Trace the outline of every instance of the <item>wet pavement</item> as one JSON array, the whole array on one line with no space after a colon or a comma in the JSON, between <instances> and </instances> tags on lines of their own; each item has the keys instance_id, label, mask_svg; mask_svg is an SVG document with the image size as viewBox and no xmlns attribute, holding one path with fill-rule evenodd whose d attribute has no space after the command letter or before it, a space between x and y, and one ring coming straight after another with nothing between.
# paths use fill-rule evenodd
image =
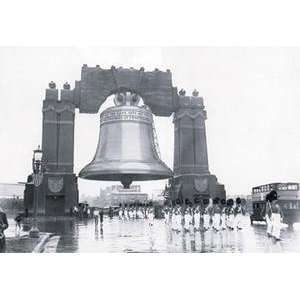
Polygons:
<instances>
[{"instance_id":1,"label":"wet pavement","mask_svg":"<svg viewBox=\"0 0 300 300\"><path fill-rule=\"evenodd\" d=\"M55 244L56 252L168 252L172 253L179 252L221 253L258 252L300 252L300 224L295 224L294 230L289 230L286 226L282 230L282 241L275 243L271 239L266 237L266 226L263 224L250 225L249 217L244 217L244 229L240 231L231 231L227 230L215 233L212 229L206 232L186 233L174 233L170 228L170 226L165 224L164 220L154 219L154 227L150 227L147 220L140 220L120 221L117 216L112 219L105 217L104 220L103 229L95 225L94 219L85 219L59 218L45 219L39 223L39 230L46 232L50 232L60 236L59 240ZM14 228L13 221L10 220L11 225L7 235L14 234Z\"/></svg>"},{"instance_id":2,"label":"wet pavement","mask_svg":"<svg viewBox=\"0 0 300 300\"><path fill-rule=\"evenodd\" d=\"M20 232L17 231L16 223L15 222L12 218L8 218L9 227L8 228L5 232L6 240L6 244L4 250L2 249L3 252L10 253L30 253L34 251L38 252L38 247L44 239L46 241L49 234L48 234L44 232L40 232L40 234L39 238L30 238L29 235L29 231L30 227L25 231L23 230Z\"/></svg>"},{"instance_id":3,"label":"wet pavement","mask_svg":"<svg viewBox=\"0 0 300 300\"><path fill-rule=\"evenodd\" d=\"M4 252L9 253L29 253L33 252L35 248L40 240L41 239L35 239L29 238L27 234L17 237L7 237L6 240L6 245L4 251Z\"/></svg>"}]
</instances>

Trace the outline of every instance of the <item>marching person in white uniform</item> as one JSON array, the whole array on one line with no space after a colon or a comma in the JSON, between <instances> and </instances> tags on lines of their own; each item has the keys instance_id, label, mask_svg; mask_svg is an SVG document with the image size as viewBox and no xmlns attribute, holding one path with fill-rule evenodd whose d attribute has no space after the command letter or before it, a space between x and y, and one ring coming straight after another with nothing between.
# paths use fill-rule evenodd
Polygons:
<instances>
[{"instance_id":1,"label":"marching person in white uniform","mask_svg":"<svg viewBox=\"0 0 300 300\"><path fill-rule=\"evenodd\" d=\"M172 206L171 213L171 220L170 218L171 222L171 228L174 232L176 230L176 226L175 221L176 223L176 218L175 214L176 206L174 206L173 208Z\"/></svg>"},{"instance_id":2,"label":"marching person in white uniform","mask_svg":"<svg viewBox=\"0 0 300 300\"><path fill-rule=\"evenodd\" d=\"M209 199L203 199L202 215L203 219L203 230L206 231L209 229L210 229L211 215L211 210L210 203Z\"/></svg>"},{"instance_id":3,"label":"marching person in white uniform","mask_svg":"<svg viewBox=\"0 0 300 300\"><path fill-rule=\"evenodd\" d=\"M216 198L213 199L212 214L213 228L215 231L219 231L220 230L221 216L221 208L219 204L220 200L217 196Z\"/></svg>"},{"instance_id":4,"label":"marching person in white uniform","mask_svg":"<svg viewBox=\"0 0 300 300\"><path fill-rule=\"evenodd\" d=\"M90 218L91 216L91 211L89 207L87 210L87 217Z\"/></svg>"},{"instance_id":5,"label":"marching person in white uniform","mask_svg":"<svg viewBox=\"0 0 300 300\"><path fill-rule=\"evenodd\" d=\"M129 210L129 217L132 221L134 218L134 208L132 205Z\"/></svg>"},{"instance_id":6,"label":"marching person in white uniform","mask_svg":"<svg viewBox=\"0 0 300 300\"><path fill-rule=\"evenodd\" d=\"M144 218L143 209L142 207L139 207L137 213L137 215L139 219L143 219Z\"/></svg>"},{"instance_id":7,"label":"marching person in white uniform","mask_svg":"<svg viewBox=\"0 0 300 300\"><path fill-rule=\"evenodd\" d=\"M131 213L132 215L132 219L136 219L136 209L134 205L133 205L131 210L132 212Z\"/></svg>"},{"instance_id":8,"label":"marching person in white uniform","mask_svg":"<svg viewBox=\"0 0 300 300\"><path fill-rule=\"evenodd\" d=\"M129 207L128 209L127 204L125 204L124 215L124 220L129 220Z\"/></svg>"},{"instance_id":9,"label":"marching person in white uniform","mask_svg":"<svg viewBox=\"0 0 300 300\"><path fill-rule=\"evenodd\" d=\"M165 204L164 210L164 214L165 224L167 224L167 226L170 222L170 210L168 206L166 205Z\"/></svg>"},{"instance_id":10,"label":"marching person in white uniform","mask_svg":"<svg viewBox=\"0 0 300 300\"><path fill-rule=\"evenodd\" d=\"M235 221L235 225L238 231L243 229L243 216L246 214L245 209L242 205L242 202L240 198L238 197L236 200L236 205L234 209Z\"/></svg>"},{"instance_id":11,"label":"marching person in white uniform","mask_svg":"<svg viewBox=\"0 0 300 300\"><path fill-rule=\"evenodd\" d=\"M144 218L147 219L148 219L148 208L147 204L144 204L143 213L144 211Z\"/></svg>"},{"instance_id":12,"label":"marching person in white uniform","mask_svg":"<svg viewBox=\"0 0 300 300\"><path fill-rule=\"evenodd\" d=\"M227 224L228 229L233 230L234 230L234 209L233 207L234 203L233 199L228 199L227 202L227 206L226 211L227 221L226 226Z\"/></svg>"},{"instance_id":13,"label":"marching person in white uniform","mask_svg":"<svg viewBox=\"0 0 300 300\"><path fill-rule=\"evenodd\" d=\"M184 216L184 227L185 231L190 231L190 227L192 224L193 219L192 215L192 211L190 207L188 207L185 209Z\"/></svg>"},{"instance_id":14,"label":"marching person in white uniform","mask_svg":"<svg viewBox=\"0 0 300 300\"><path fill-rule=\"evenodd\" d=\"M119 208L118 215L120 220L123 220L124 218L124 212L121 204L119 204Z\"/></svg>"},{"instance_id":15,"label":"marching person in white uniform","mask_svg":"<svg viewBox=\"0 0 300 300\"><path fill-rule=\"evenodd\" d=\"M178 217L177 225L179 229L179 231L182 231L183 230L184 214L184 210L183 206L179 206L179 213L177 217Z\"/></svg>"},{"instance_id":16,"label":"marching person in white uniform","mask_svg":"<svg viewBox=\"0 0 300 300\"><path fill-rule=\"evenodd\" d=\"M178 228L177 221L177 217L178 209L177 205L175 205L172 210L172 230L176 232L177 232Z\"/></svg>"},{"instance_id":17,"label":"marching person in white uniform","mask_svg":"<svg viewBox=\"0 0 300 300\"><path fill-rule=\"evenodd\" d=\"M193 215L194 223L194 229L195 231L199 231L200 229L200 220L201 210L199 205L196 205L194 209Z\"/></svg>"},{"instance_id":18,"label":"marching person in white uniform","mask_svg":"<svg viewBox=\"0 0 300 300\"><path fill-rule=\"evenodd\" d=\"M221 199L221 228L222 230L226 230L227 215L226 214L226 201L225 199Z\"/></svg>"},{"instance_id":19,"label":"marching person in white uniform","mask_svg":"<svg viewBox=\"0 0 300 300\"><path fill-rule=\"evenodd\" d=\"M152 205L152 203L150 203L149 206L147 215L148 215L149 225L151 228L154 224L154 209Z\"/></svg>"},{"instance_id":20,"label":"marching person in white uniform","mask_svg":"<svg viewBox=\"0 0 300 300\"><path fill-rule=\"evenodd\" d=\"M172 229L177 233L179 233L181 230L181 213L179 205L177 204L174 209L172 216Z\"/></svg>"},{"instance_id":21,"label":"marching person in white uniform","mask_svg":"<svg viewBox=\"0 0 300 300\"><path fill-rule=\"evenodd\" d=\"M127 208L127 219L130 220L131 220L131 208L130 204Z\"/></svg>"}]
</instances>

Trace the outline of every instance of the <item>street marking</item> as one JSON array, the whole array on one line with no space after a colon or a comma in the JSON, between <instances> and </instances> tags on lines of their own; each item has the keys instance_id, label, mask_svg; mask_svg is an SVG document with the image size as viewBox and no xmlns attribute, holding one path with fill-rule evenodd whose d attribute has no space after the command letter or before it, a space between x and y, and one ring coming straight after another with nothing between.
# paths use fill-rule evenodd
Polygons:
<instances>
[{"instance_id":1,"label":"street marking","mask_svg":"<svg viewBox=\"0 0 300 300\"><path fill-rule=\"evenodd\" d=\"M54 236L50 238L46 244L44 248L43 254L44 253L56 253L57 248L60 238L60 236Z\"/></svg>"}]
</instances>

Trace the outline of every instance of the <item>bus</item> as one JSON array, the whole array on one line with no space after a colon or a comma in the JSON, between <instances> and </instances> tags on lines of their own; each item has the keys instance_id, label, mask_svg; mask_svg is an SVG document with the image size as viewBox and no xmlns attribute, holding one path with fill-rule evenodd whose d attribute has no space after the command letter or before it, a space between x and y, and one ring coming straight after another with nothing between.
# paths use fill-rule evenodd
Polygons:
<instances>
[{"instance_id":1,"label":"bus","mask_svg":"<svg viewBox=\"0 0 300 300\"><path fill-rule=\"evenodd\" d=\"M293 182L289 182L287 183L272 183L254 187L252 189L252 214L250 215L251 225L255 221L265 221L266 205L266 196L270 191L275 190L277 193L278 203L282 210L284 216L283 219L283 223L287 224L291 228L295 222L300 222L300 192L299 188L300 184Z\"/></svg>"}]
</instances>

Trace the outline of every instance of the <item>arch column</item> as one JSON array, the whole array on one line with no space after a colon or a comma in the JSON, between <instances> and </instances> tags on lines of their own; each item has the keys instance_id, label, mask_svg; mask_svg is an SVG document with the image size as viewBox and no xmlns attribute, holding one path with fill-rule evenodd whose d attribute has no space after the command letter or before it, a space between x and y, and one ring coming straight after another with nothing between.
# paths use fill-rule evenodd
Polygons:
<instances>
[{"instance_id":1,"label":"arch column","mask_svg":"<svg viewBox=\"0 0 300 300\"><path fill-rule=\"evenodd\" d=\"M51 83L46 91L46 96L43 102L43 121L42 140L43 160L45 164L45 170L42 183L38 189L38 213L41 215L63 215L69 213L71 208L78 203L78 193L77 178L73 171L74 161L74 135L75 107L72 96L74 94L69 89L69 85L65 85L65 89L61 90L60 100L54 83ZM33 185L28 182L25 188L25 194L24 201L25 207L31 212L33 205L33 198L32 193Z\"/></svg>"},{"instance_id":2,"label":"arch column","mask_svg":"<svg viewBox=\"0 0 300 300\"><path fill-rule=\"evenodd\" d=\"M207 117L202 97L198 97L198 93L195 91L192 96L179 95L179 104L178 108L174 113L173 124L174 122L174 168L173 189L175 199L185 200L186 199L193 200L196 195L206 198L218 196L225 199L225 193L224 186L219 184L215 175L210 174L209 168L205 121Z\"/></svg>"}]
</instances>

